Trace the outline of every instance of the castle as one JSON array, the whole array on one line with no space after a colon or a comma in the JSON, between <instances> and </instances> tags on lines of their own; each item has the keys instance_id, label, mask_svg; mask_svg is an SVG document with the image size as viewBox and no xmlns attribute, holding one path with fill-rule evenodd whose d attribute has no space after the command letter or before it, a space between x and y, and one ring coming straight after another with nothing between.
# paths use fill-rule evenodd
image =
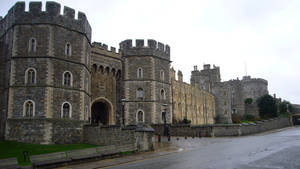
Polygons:
<instances>
[{"instance_id":1,"label":"castle","mask_svg":"<svg viewBox=\"0 0 300 169\"><path fill-rule=\"evenodd\" d=\"M60 14L61 5L55 2L47 2L45 11L41 10L42 2L30 2L29 11L25 11L25 2L17 2L0 21L0 89L1 93L0 114L0 138L4 139L43 144L56 143L78 143L81 139L83 126L88 124L110 126L114 125L123 126L142 124L163 124L165 119L167 123L180 123L185 119L190 120L192 125L201 125L214 124L216 116L220 117L221 122L231 122L231 113L247 114L244 103L245 98L256 98L267 93L267 81L260 79L253 79L246 77L242 80L235 80L221 83L219 67L211 69L209 65L204 65L204 70L200 71L195 67L191 77L191 85L182 81L182 73L178 70L178 79L175 78L176 71L170 67L170 47L154 40L147 40L147 47L142 40L136 40L136 46L132 45L132 40L121 41L119 52L114 48L98 42L91 42L91 28L84 13L78 11L78 19L75 19L75 10L64 6L63 15Z\"/></svg>"}]
</instances>

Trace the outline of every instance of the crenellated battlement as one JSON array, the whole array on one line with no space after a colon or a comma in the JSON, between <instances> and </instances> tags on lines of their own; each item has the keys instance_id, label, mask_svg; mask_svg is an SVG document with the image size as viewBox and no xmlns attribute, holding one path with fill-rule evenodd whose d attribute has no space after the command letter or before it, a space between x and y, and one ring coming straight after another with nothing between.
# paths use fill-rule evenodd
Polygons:
<instances>
[{"instance_id":1,"label":"crenellated battlement","mask_svg":"<svg viewBox=\"0 0 300 169\"><path fill-rule=\"evenodd\" d=\"M264 79L260 78L252 78L249 76L244 76L242 80L243 83L261 83L267 85L268 85L268 81Z\"/></svg>"},{"instance_id":2,"label":"crenellated battlement","mask_svg":"<svg viewBox=\"0 0 300 169\"><path fill-rule=\"evenodd\" d=\"M48 24L57 25L85 34L89 41L91 40L91 28L86 17L84 13L78 11L78 19L75 19L75 10L71 8L65 6L63 11L63 15L60 14L61 4L54 2L46 2L46 10L42 12L42 2L29 2L29 11L25 11L25 2L17 2L9 11L6 16L2 19L0 19L0 37L9 29L15 25L26 24Z\"/></svg>"},{"instance_id":3,"label":"crenellated battlement","mask_svg":"<svg viewBox=\"0 0 300 169\"><path fill-rule=\"evenodd\" d=\"M102 54L113 57L121 58L121 56L120 51L117 52L115 47L110 47L110 51L108 48L108 45L98 42L93 42L92 45L92 51L98 53L98 54Z\"/></svg>"},{"instance_id":4,"label":"crenellated battlement","mask_svg":"<svg viewBox=\"0 0 300 169\"><path fill-rule=\"evenodd\" d=\"M153 55L159 57L163 59L170 60L170 49L169 45L164 45L163 43L150 39L147 40L148 44L149 45L145 46L144 39L138 39L136 40L136 44L137 45L133 46L131 38L127 40L125 40L120 43L120 50L121 50L123 55L126 56L149 56Z\"/></svg>"},{"instance_id":5,"label":"crenellated battlement","mask_svg":"<svg viewBox=\"0 0 300 169\"><path fill-rule=\"evenodd\" d=\"M267 85L268 85L268 81L264 79L260 78L251 78L251 76L244 76L242 80L239 80L239 78L235 79L232 79L228 81L227 82L231 84L247 83L261 83Z\"/></svg>"}]
</instances>

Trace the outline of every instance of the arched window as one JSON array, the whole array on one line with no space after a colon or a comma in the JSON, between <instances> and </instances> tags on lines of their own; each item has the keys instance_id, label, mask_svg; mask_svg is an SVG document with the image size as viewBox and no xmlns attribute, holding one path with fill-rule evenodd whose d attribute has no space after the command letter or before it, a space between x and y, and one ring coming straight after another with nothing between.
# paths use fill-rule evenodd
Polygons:
<instances>
[{"instance_id":1,"label":"arched window","mask_svg":"<svg viewBox=\"0 0 300 169\"><path fill-rule=\"evenodd\" d=\"M29 42L28 51L31 52L36 52L36 50L37 42L35 38L30 38Z\"/></svg>"},{"instance_id":2,"label":"arched window","mask_svg":"<svg viewBox=\"0 0 300 169\"><path fill-rule=\"evenodd\" d=\"M142 68L138 68L137 73L137 78L140 78L138 79L143 78L143 69Z\"/></svg>"},{"instance_id":3,"label":"arched window","mask_svg":"<svg viewBox=\"0 0 300 169\"><path fill-rule=\"evenodd\" d=\"M72 116L72 108L70 103L69 102L65 102L62 104L61 111L61 118L68 119L66 118L71 118Z\"/></svg>"},{"instance_id":4,"label":"arched window","mask_svg":"<svg viewBox=\"0 0 300 169\"><path fill-rule=\"evenodd\" d=\"M160 96L161 100L164 100L165 98L165 90L163 89L161 89Z\"/></svg>"},{"instance_id":5,"label":"arched window","mask_svg":"<svg viewBox=\"0 0 300 169\"><path fill-rule=\"evenodd\" d=\"M70 43L68 41L65 46L65 55L67 56L71 56L72 54L72 48Z\"/></svg>"},{"instance_id":6,"label":"arched window","mask_svg":"<svg viewBox=\"0 0 300 169\"><path fill-rule=\"evenodd\" d=\"M162 69L160 72L160 80L164 81L164 71Z\"/></svg>"},{"instance_id":7,"label":"arched window","mask_svg":"<svg viewBox=\"0 0 300 169\"><path fill-rule=\"evenodd\" d=\"M25 84L35 84L36 82L36 70L33 68L28 68L25 72Z\"/></svg>"},{"instance_id":8,"label":"arched window","mask_svg":"<svg viewBox=\"0 0 300 169\"><path fill-rule=\"evenodd\" d=\"M72 76L71 72L67 71L63 73L63 85L66 86L72 86Z\"/></svg>"},{"instance_id":9,"label":"arched window","mask_svg":"<svg viewBox=\"0 0 300 169\"><path fill-rule=\"evenodd\" d=\"M30 100L28 100L24 102L23 109L23 116L26 117L34 117L35 115L35 105L34 101Z\"/></svg>"},{"instance_id":10,"label":"arched window","mask_svg":"<svg viewBox=\"0 0 300 169\"><path fill-rule=\"evenodd\" d=\"M93 67L93 71L96 72L97 72L97 66L98 65L94 64L91 66Z\"/></svg>"},{"instance_id":11,"label":"arched window","mask_svg":"<svg viewBox=\"0 0 300 169\"><path fill-rule=\"evenodd\" d=\"M136 117L136 121L139 122L144 122L144 112L141 110L140 109L137 113Z\"/></svg>"},{"instance_id":12,"label":"arched window","mask_svg":"<svg viewBox=\"0 0 300 169\"><path fill-rule=\"evenodd\" d=\"M138 88L137 91L137 97L138 99L142 99L144 97L144 93L142 88Z\"/></svg>"}]
</instances>

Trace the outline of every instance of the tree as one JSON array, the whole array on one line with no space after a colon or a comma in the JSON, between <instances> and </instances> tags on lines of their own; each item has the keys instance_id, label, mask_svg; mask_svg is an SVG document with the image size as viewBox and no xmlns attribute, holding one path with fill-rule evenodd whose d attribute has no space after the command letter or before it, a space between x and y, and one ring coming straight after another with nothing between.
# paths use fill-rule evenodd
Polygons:
<instances>
[{"instance_id":1,"label":"tree","mask_svg":"<svg viewBox=\"0 0 300 169\"><path fill-rule=\"evenodd\" d=\"M257 104L259 108L259 113L260 117L266 119L266 118L270 118L277 117L278 116L277 109L276 99L271 96L267 94L266 94L257 99Z\"/></svg>"},{"instance_id":2,"label":"tree","mask_svg":"<svg viewBox=\"0 0 300 169\"><path fill-rule=\"evenodd\" d=\"M292 106L290 102L284 100L283 102L280 102L278 108L279 106L279 110L280 114L284 114L288 112L292 112Z\"/></svg>"},{"instance_id":3,"label":"tree","mask_svg":"<svg viewBox=\"0 0 300 169\"><path fill-rule=\"evenodd\" d=\"M244 103L245 101L245 104L252 104L253 103L253 99L252 98L249 98L245 99Z\"/></svg>"}]
</instances>

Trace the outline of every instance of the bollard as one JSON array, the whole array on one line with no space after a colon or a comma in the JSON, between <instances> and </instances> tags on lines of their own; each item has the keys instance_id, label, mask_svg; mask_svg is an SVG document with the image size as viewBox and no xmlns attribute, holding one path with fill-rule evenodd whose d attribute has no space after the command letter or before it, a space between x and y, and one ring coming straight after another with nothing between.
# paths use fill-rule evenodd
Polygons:
<instances>
[{"instance_id":1,"label":"bollard","mask_svg":"<svg viewBox=\"0 0 300 169\"><path fill-rule=\"evenodd\" d=\"M199 133L199 138L201 138L202 137L201 130Z\"/></svg>"},{"instance_id":2,"label":"bollard","mask_svg":"<svg viewBox=\"0 0 300 169\"><path fill-rule=\"evenodd\" d=\"M187 136L185 136L185 139L187 139Z\"/></svg>"},{"instance_id":3,"label":"bollard","mask_svg":"<svg viewBox=\"0 0 300 169\"><path fill-rule=\"evenodd\" d=\"M169 134L168 136L168 140L169 142L171 138Z\"/></svg>"},{"instance_id":4,"label":"bollard","mask_svg":"<svg viewBox=\"0 0 300 169\"><path fill-rule=\"evenodd\" d=\"M159 133L158 138L158 142L161 142L161 137Z\"/></svg>"}]
</instances>

